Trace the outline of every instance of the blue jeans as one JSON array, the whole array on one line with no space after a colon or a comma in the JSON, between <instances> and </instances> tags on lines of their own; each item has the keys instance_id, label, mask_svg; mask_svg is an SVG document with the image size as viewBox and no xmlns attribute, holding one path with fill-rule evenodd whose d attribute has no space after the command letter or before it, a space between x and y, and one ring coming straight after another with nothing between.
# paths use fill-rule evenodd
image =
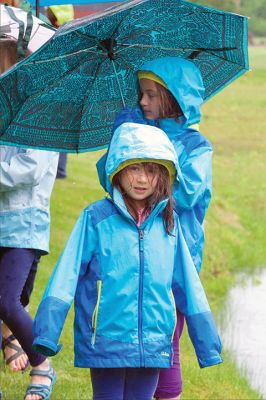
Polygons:
<instances>
[{"instance_id":1,"label":"blue jeans","mask_svg":"<svg viewBox=\"0 0 266 400\"><path fill-rule=\"evenodd\" d=\"M91 379L93 390L93 400L151 400L156 388L159 376L159 368L91 368Z\"/></svg>"}]
</instances>

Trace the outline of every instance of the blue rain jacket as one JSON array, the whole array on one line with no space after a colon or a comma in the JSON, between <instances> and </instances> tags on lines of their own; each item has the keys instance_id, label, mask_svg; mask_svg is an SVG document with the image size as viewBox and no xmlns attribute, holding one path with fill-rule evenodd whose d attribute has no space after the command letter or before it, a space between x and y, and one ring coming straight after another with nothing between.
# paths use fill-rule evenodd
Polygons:
<instances>
[{"instance_id":1,"label":"blue rain jacket","mask_svg":"<svg viewBox=\"0 0 266 400\"><path fill-rule=\"evenodd\" d=\"M44 253L49 252L50 224L50 212L49 208L51 192L56 176L58 161L58 153L40 150L25 149L11 146L0 146L0 224L1 228L0 233L0 247L5 247L28 248L39 250Z\"/></svg>"},{"instance_id":2,"label":"blue rain jacket","mask_svg":"<svg viewBox=\"0 0 266 400\"><path fill-rule=\"evenodd\" d=\"M125 367L153 367L166 368L170 367L172 355L172 342L176 321L176 306L186 317L189 333L195 348L200 367L207 367L221 362L221 345L208 303L182 233L176 212L173 235L168 236L163 225L162 213L168 200L162 200L152 211L148 217L139 228L127 209L119 190L113 189L111 198L105 198L90 205L82 212L73 230L57 265L51 277L37 312L33 327L34 340L33 345L34 349L46 355L54 355L62 348L58 343L64 323L73 299L75 303L74 338L75 366L108 368ZM158 128L129 123L121 126L114 132L106 164L106 172L109 177L123 161L136 158L147 159L163 159L172 161L177 166L176 155L172 145L165 134Z\"/></svg>"},{"instance_id":3,"label":"blue rain jacket","mask_svg":"<svg viewBox=\"0 0 266 400\"><path fill-rule=\"evenodd\" d=\"M164 130L173 144L177 153L179 166L178 172L179 184L174 186L173 191L181 226L192 257L197 270L199 273L202 262L202 254L204 243L204 230L203 223L206 212L210 202L212 191L212 158L213 150L209 141L194 128L191 126L199 123L201 118L200 107L203 103L204 87L200 71L192 62L178 57L167 57L148 62L141 67L141 71L148 71L152 72L161 78L175 98L180 106L184 116L180 119L182 123L177 123L174 119L170 118L154 121L154 124Z\"/></svg>"}]
</instances>

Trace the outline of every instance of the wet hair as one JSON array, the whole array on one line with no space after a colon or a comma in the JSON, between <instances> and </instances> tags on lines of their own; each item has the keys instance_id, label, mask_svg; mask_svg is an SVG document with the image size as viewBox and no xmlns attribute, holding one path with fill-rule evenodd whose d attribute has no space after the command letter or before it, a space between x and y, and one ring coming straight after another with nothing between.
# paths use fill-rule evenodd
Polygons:
<instances>
[{"instance_id":1,"label":"wet hair","mask_svg":"<svg viewBox=\"0 0 266 400\"><path fill-rule=\"evenodd\" d=\"M160 99L160 108L159 112L160 118L173 118L178 121L180 116L184 115L177 101L170 91L166 88L158 83L154 81L153 81L157 88ZM139 86L139 91L138 102L140 102L142 95L141 91Z\"/></svg>"},{"instance_id":2,"label":"wet hair","mask_svg":"<svg viewBox=\"0 0 266 400\"><path fill-rule=\"evenodd\" d=\"M163 218L165 229L169 236L173 230L174 226L174 220L173 216L174 202L172 194L172 190L170 181L170 177L167 169L163 165L155 163L149 162L139 163L144 167L144 171L147 173L152 171L152 174L157 175L158 173L158 179L157 184L153 193L146 200L146 204L144 209L144 213L146 212L150 213L153 208L163 199L168 198L168 202L163 212ZM128 167L125 167L113 176L112 185L118 188L122 195L128 210L136 221L138 216L137 210L132 200L123 190L121 183L122 172Z\"/></svg>"}]
</instances>

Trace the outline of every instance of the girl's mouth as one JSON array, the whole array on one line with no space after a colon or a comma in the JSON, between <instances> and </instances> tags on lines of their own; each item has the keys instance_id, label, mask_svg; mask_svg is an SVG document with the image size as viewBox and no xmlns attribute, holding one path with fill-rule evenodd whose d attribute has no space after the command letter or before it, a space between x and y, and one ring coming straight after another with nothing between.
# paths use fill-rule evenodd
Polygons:
<instances>
[{"instance_id":1,"label":"girl's mouth","mask_svg":"<svg viewBox=\"0 0 266 400\"><path fill-rule=\"evenodd\" d=\"M134 189L136 192L143 193L146 191L146 188L136 187Z\"/></svg>"}]
</instances>

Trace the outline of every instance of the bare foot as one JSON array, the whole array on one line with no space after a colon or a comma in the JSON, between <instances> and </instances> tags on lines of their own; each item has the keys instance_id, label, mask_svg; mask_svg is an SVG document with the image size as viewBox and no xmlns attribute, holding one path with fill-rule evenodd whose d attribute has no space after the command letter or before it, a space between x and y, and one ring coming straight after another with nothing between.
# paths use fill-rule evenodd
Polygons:
<instances>
[{"instance_id":1,"label":"bare foot","mask_svg":"<svg viewBox=\"0 0 266 400\"><path fill-rule=\"evenodd\" d=\"M31 378L31 384L44 385L50 386L52 383L50 378L45 376L33 375ZM50 364L47 358L44 362L36 367L34 367L34 371L35 370L49 371L50 365ZM30 394L25 397L25 400L41 400L42 398L41 396L34 394L30 395Z\"/></svg>"},{"instance_id":2,"label":"bare foot","mask_svg":"<svg viewBox=\"0 0 266 400\"><path fill-rule=\"evenodd\" d=\"M27 367L28 363L28 357L23 351L21 347L19 342L15 339L13 340L11 339L10 343L5 345L4 350L4 358L8 366L13 372L22 371ZM7 326L3 324L2 331L3 335L3 339L5 339L9 337L12 333ZM11 361L9 363L9 360L13 360Z\"/></svg>"}]
</instances>

